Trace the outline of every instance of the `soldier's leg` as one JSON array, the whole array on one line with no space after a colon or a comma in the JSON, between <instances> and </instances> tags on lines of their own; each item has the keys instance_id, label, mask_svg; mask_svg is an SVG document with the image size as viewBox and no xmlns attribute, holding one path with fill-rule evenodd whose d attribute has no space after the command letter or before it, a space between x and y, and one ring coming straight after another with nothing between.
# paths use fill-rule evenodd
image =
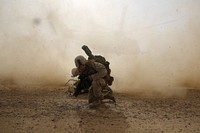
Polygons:
<instances>
[{"instance_id":1,"label":"soldier's leg","mask_svg":"<svg viewBox=\"0 0 200 133\"><path fill-rule=\"evenodd\" d=\"M99 106L101 104L104 97L101 90L102 90L102 85L106 84L104 83L106 82L102 79L97 79L99 80L94 80L92 83L90 90L90 92L88 97L89 107L91 108Z\"/></svg>"},{"instance_id":2,"label":"soldier's leg","mask_svg":"<svg viewBox=\"0 0 200 133\"><path fill-rule=\"evenodd\" d=\"M98 79L100 80L96 80L92 82L93 91L94 95L97 99L103 100L102 87L106 85L104 79Z\"/></svg>"},{"instance_id":3,"label":"soldier's leg","mask_svg":"<svg viewBox=\"0 0 200 133\"><path fill-rule=\"evenodd\" d=\"M88 102L89 104L95 101L94 93L93 92L93 88L91 87L89 88L88 97Z\"/></svg>"}]
</instances>

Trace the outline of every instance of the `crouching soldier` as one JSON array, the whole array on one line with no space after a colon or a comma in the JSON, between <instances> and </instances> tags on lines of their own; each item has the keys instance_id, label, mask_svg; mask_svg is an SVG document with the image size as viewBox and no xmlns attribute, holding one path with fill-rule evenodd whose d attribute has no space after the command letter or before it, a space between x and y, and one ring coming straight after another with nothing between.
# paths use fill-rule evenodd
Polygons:
<instances>
[{"instance_id":1,"label":"crouching soldier","mask_svg":"<svg viewBox=\"0 0 200 133\"><path fill-rule=\"evenodd\" d=\"M101 104L101 101L106 98L111 99L110 97L106 96L103 95L102 90L104 88L107 86L105 79L104 79L107 74L107 70L104 65L98 62L96 62L92 60L87 60L82 56L77 56L75 59L75 64L78 70L79 76L78 78L80 79L79 85L77 85L77 89L74 94L76 96L78 96L79 92L80 91L78 87L89 87L88 98L88 102L90 107L95 107ZM115 103L115 100L113 96L112 99ZM89 83L85 86L86 82Z\"/></svg>"},{"instance_id":2,"label":"crouching soldier","mask_svg":"<svg viewBox=\"0 0 200 133\"><path fill-rule=\"evenodd\" d=\"M79 86L81 83L82 82L91 81L91 85L89 89L88 100L90 106L98 106L101 102L101 100L103 100L102 88L105 84L103 77L107 74L107 72L105 68L102 64L88 60L88 61L82 56L77 56L75 59L75 64L78 69L79 73L79 77L78 77L80 80ZM75 92L75 96L78 95L76 91ZM78 86L77 87L78 89Z\"/></svg>"}]
</instances>

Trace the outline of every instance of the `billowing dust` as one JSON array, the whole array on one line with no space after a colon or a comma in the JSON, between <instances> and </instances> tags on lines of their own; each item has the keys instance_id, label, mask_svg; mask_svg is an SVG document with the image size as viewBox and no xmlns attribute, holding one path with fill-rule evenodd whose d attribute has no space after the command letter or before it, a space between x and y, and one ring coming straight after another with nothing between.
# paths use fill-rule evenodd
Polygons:
<instances>
[{"instance_id":1,"label":"billowing dust","mask_svg":"<svg viewBox=\"0 0 200 133\"><path fill-rule=\"evenodd\" d=\"M94 1L90 0L84 1L78 0L58 1L48 0L42 1L31 0L13 1L1 0L0 9L0 69L0 76L1 84L50 85L64 85L71 75L70 71L74 66L74 58L79 54L86 56L81 47L84 43L96 54L101 54L111 63L112 75L116 78L112 87L114 91L123 92L145 91L152 92L157 92L166 95L180 95L185 94L185 88L200 88L200 44L200 28L199 1L162 1L159 3L149 3L143 0L120 0L114 1L98 0Z\"/></svg>"}]
</instances>

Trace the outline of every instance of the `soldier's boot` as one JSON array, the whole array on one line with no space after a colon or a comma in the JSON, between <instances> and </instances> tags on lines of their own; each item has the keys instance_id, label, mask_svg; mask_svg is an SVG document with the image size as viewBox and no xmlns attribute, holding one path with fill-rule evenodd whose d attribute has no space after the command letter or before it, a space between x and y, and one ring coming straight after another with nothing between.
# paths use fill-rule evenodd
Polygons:
<instances>
[{"instance_id":1,"label":"soldier's boot","mask_svg":"<svg viewBox=\"0 0 200 133\"><path fill-rule=\"evenodd\" d=\"M89 108L96 108L101 105L102 101L100 100L95 100L94 102L90 103L89 104Z\"/></svg>"},{"instance_id":2,"label":"soldier's boot","mask_svg":"<svg viewBox=\"0 0 200 133\"><path fill-rule=\"evenodd\" d=\"M116 102L115 97L113 95L109 94L108 94L104 96L104 99L109 99L113 101L115 104Z\"/></svg>"}]
</instances>

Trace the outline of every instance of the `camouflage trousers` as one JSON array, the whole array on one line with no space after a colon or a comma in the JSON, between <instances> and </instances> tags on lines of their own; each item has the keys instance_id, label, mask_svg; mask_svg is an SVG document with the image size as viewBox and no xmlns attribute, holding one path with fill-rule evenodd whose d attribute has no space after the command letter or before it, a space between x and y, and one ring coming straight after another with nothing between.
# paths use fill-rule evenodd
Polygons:
<instances>
[{"instance_id":1,"label":"camouflage trousers","mask_svg":"<svg viewBox=\"0 0 200 133\"><path fill-rule=\"evenodd\" d=\"M91 87L89 89L88 98L88 102L91 103L97 101L105 99L104 98L102 91L102 88L106 86L105 80L103 79L98 79L100 80L93 81Z\"/></svg>"},{"instance_id":2,"label":"camouflage trousers","mask_svg":"<svg viewBox=\"0 0 200 133\"><path fill-rule=\"evenodd\" d=\"M100 101L104 99L104 97L102 93L102 88L106 86L105 80L103 78L98 80L93 81L91 87L89 89L88 98L88 102L91 103L96 101Z\"/></svg>"}]
</instances>

